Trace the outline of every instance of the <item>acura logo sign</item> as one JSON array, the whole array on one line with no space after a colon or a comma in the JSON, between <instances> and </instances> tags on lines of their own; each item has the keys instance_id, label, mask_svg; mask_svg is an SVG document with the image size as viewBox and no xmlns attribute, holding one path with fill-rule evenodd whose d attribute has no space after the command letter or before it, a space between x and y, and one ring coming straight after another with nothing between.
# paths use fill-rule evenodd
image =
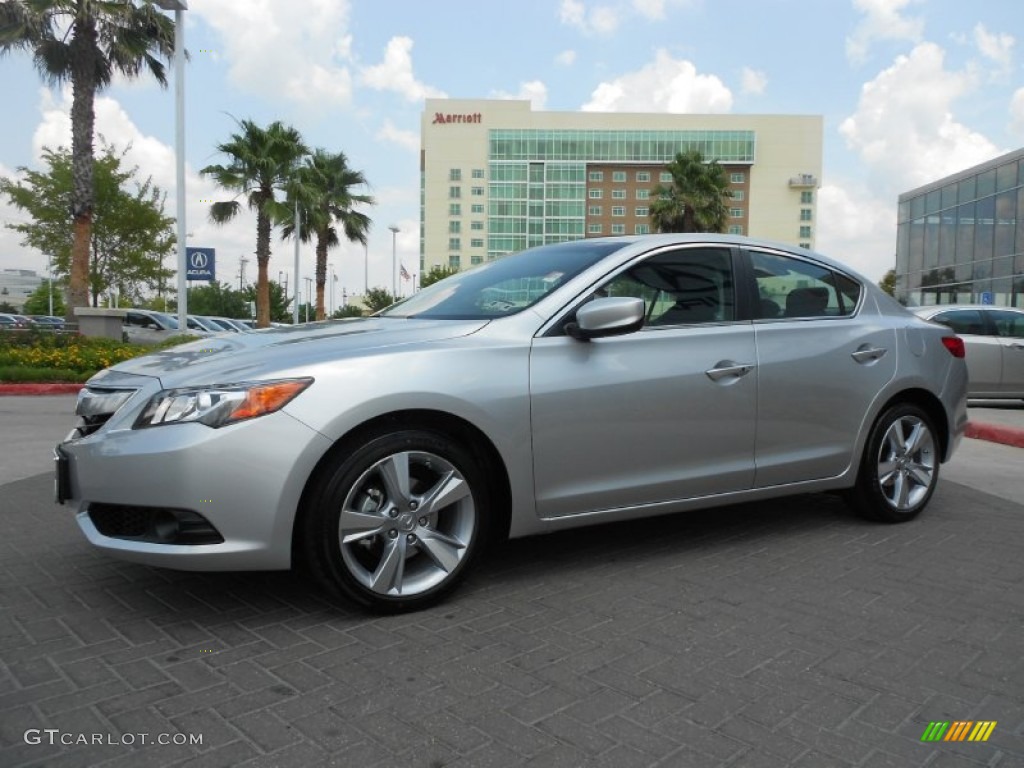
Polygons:
<instances>
[{"instance_id":1,"label":"acura logo sign","mask_svg":"<svg viewBox=\"0 0 1024 768\"><path fill-rule=\"evenodd\" d=\"M186 252L187 269L186 274L187 280L206 281L213 281L215 277L215 248L209 248L187 247Z\"/></svg>"}]
</instances>

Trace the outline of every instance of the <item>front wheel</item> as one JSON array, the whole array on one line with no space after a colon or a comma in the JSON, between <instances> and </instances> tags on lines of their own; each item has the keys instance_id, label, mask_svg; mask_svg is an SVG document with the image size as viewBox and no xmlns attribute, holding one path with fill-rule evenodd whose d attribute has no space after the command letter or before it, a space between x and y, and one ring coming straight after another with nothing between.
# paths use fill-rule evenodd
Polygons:
<instances>
[{"instance_id":1,"label":"front wheel","mask_svg":"<svg viewBox=\"0 0 1024 768\"><path fill-rule=\"evenodd\" d=\"M468 449L444 435L422 430L404 430L375 436L334 467L314 495L305 532L306 554L315 575L323 582L371 610L388 613L421 609L435 602L456 586L484 541L488 519L488 496L484 473Z\"/></svg>"},{"instance_id":2,"label":"front wheel","mask_svg":"<svg viewBox=\"0 0 1024 768\"><path fill-rule=\"evenodd\" d=\"M877 521L895 523L911 520L923 510L934 492L939 476L938 444L932 421L926 412L913 404L899 404L890 408L878 419L873 427L864 452L856 485L851 494L854 507L864 517Z\"/></svg>"}]
</instances>

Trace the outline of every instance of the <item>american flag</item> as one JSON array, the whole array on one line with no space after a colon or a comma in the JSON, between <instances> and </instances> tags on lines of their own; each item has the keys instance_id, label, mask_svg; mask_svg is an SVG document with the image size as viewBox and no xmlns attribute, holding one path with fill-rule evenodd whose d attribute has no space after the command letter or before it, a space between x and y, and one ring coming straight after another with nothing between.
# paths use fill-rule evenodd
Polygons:
<instances>
[{"instance_id":1,"label":"american flag","mask_svg":"<svg viewBox=\"0 0 1024 768\"><path fill-rule=\"evenodd\" d=\"M400 267L400 275L403 280L410 280L411 276L404 266L404 263Z\"/></svg>"}]
</instances>

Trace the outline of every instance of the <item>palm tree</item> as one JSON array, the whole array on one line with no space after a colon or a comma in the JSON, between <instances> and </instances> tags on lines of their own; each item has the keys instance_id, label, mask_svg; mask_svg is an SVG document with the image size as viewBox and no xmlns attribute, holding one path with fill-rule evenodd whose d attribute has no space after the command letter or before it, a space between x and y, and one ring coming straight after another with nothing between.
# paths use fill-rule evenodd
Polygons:
<instances>
[{"instance_id":1,"label":"palm tree","mask_svg":"<svg viewBox=\"0 0 1024 768\"><path fill-rule=\"evenodd\" d=\"M677 153L675 158L667 167L673 179L669 186L659 186L653 191L657 199L651 206L650 214L654 228L660 232L724 232L729 213L727 202L732 196L725 170L716 160L706 164L700 152L695 150Z\"/></svg>"},{"instance_id":2,"label":"palm tree","mask_svg":"<svg viewBox=\"0 0 1024 768\"><path fill-rule=\"evenodd\" d=\"M270 323L270 300L268 280L268 266L270 255L271 229L274 223L286 220L289 216L288 206L278 200L276 195L294 187L298 163L309 152L298 131L276 120L264 129L248 119L239 123L239 132L234 133L228 141L217 146L217 150L229 157L229 164L206 166L199 173L212 178L220 187L235 193L235 199L212 203L209 217L214 223L223 224L233 219L242 209L238 196L244 196L248 207L257 213L256 251L258 270L256 299L257 327L267 327Z\"/></svg>"},{"instance_id":3,"label":"palm tree","mask_svg":"<svg viewBox=\"0 0 1024 768\"><path fill-rule=\"evenodd\" d=\"M95 194L93 170L94 106L95 95L110 84L117 73L134 79L146 68L162 86L166 86L165 67L154 53L170 61L174 51L174 23L146 0L137 5L135 0L1 0L0 5L0 54L21 49L31 53L37 70L51 86L71 82L73 95L71 115L72 129L73 185L71 215L73 220L73 241L69 283L68 319L74 320L74 307L89 306L90 245Z\"/></svg>"},{"instance_id":4,"label":"palm tree","mask_svg":"<svg viewBox=\"0 0 1024 768\"><path fill-rule=\"evenodd\" d=\"M363 174L348 167L344 152L332 153L319 148L306 158L305 165L299 170L288 209L292 212L282 231L283 238L294 236L294 214L296 197L298 202L301 241L307 242L315 236L316 242L316 320L323 320L326 316L324 305L324 289L326 281L328 250L340 243L336 224L340 224L347 240L366 245L371 222L368 216L353 209L357 205L372 205L375 201L370 195L354 193L353 188L368 185Z\"/></svg>"}]
</instances>

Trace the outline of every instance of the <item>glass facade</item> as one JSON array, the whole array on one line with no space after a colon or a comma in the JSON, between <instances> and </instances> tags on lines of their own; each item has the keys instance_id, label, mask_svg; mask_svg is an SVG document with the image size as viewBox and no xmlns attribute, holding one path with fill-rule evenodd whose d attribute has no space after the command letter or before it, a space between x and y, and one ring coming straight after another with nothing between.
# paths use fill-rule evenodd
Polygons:
<instances>
[{"instance_id":1,"label":"glass facade","mask_svg":"<svg viewBox=\"0 0 1024 768\"><path fill-rule=\"evenodd\" d=\"M487 254L489 259L538 245L578 239L597 232L586 227L587 201L601 199L601 190L587 189L587 182L605 178L593 170L588 177L588 164L609 163L666 165L680 152L696 148L708 162L751 164L755 159L755 131L701 131L496 129L489 132L488 205ZM614 172L626 180L626 171ZM613 198L625 199L624 193Z\"/></svg>"},{"instance_id":2,"label":"glass facade","mask_svg":"<svg viewBox=\"0 0 1024 768\"><path fill-rule=\"evenodd\" d=\"M1019 150L899 197L896 266L896 297L911 305L982 303L1004 306L1024 307L1024 150Z\"/></svg>"}]
</instances>

